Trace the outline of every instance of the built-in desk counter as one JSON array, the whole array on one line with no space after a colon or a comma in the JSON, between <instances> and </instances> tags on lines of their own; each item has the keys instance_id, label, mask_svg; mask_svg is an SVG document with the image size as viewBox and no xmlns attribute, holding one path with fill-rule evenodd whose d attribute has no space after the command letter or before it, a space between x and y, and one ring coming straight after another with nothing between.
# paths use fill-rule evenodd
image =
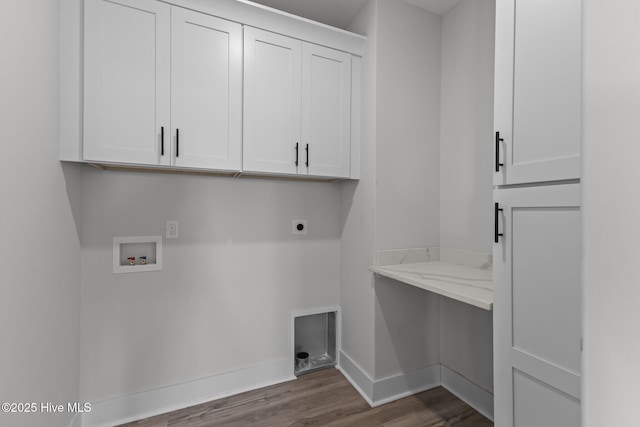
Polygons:
<instances>
[{"instance_id":1,"label":"built-in desk counter","mask_svg":"<svg viewBox=\"0 0 640 427\"><path fill-rule=\"evenodd\" d=\"M386 251L379 251L376 257L376 265L370 267L371 271L379 275L386 277L456 300L487 310L493 310L493 277L491 256L486 254L441 248L429 248Z\"/></svg>"}]
</instances>

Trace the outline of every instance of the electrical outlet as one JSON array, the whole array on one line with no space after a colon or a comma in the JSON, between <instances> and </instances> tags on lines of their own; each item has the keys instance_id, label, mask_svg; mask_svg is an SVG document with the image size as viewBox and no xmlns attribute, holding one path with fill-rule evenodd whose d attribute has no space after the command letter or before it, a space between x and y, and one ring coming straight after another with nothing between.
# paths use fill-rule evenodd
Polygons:
<instances>
[{"instance_id":1,"label":"electrical outlet","mask_svg":"<svg viewBox=\"0 0 640 427\"><path fill-rule=\"evenodd\" d=\"M293 220L293 227L292 231L294 235L306 235L307 233L308 227L307 220L295 219L297 220Z\"/></svg>"},{"instance_id":2,"label":"electrical outlet","mask_svg":"<svg viewBox=\"0 0 640 427\"><path fill-rule=\"evenodd\" d=\"M171 221L166 221L166 238L169 239L177 239L179 236L179 222L176 220L169 220Z\"/></svg>"}]
</instances>

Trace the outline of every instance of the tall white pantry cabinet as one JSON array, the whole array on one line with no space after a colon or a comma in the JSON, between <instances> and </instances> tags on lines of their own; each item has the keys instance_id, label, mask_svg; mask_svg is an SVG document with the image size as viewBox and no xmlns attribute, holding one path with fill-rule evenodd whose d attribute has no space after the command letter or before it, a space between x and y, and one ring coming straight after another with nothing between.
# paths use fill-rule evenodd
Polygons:
<instances>
[{"instance_id":1,"label":"tall white pantry cabinet","mask_svg":"<svg viewBox=\"0 0 640 427\"><path fill-rule=\"evenodd\" d=\"M496 0L495 126L494 193L495 226L494 251L494 416L497 427L580 427L581 339L581 229L580 192L582 5L580 0Z\"/></svg>"}]
</instances>

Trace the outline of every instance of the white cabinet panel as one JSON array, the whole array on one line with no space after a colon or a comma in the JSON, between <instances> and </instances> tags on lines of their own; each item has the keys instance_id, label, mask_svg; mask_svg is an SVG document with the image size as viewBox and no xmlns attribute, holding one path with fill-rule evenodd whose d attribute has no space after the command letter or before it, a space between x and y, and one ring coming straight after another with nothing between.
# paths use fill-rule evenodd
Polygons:
<instances>
[{"instance_id":1,"label":"white cabinet panel","mask_svg":"<svg viewBox=\"0 0 640 427\"><path fill-rule=\"evenodd\" d=\"M172 8L172 122L173 139L179 133L179 140L171 144L175 166L211 169L223 169L240 170L241 160L242 44L242 30L239 24L180 8Z\"/></svg>"},{"instance_id":2,"label":"white cabinet panel","mask_svg":"<svg viewBox=\"0 0 640 427\"><path fill-rule=\"evenodd\" d=\"M512 425L516 427L561 427L580 426L580 402L576 399L519 371L514 371L514 417Z\"/></svg>"},{"instance_id":3,"label":"white cabinet panel","mask_svg":"<svg viewBox=\"0 0 640 427\"><path fill-rule=\"evenodd\" d=\"M579 408L580 391L581 325L581 289L580 285L581 243L580 184L572 184L495 190L493 197L498 206L496 227L502 235L494 245L494 331L495 419L497 425L538 425L579 426ZM533 379L533 383L515 376L517 372Z\"/></svg>"},{"instance_id":4,"label":"white cabinet panel","mask_svg":"<svg viewBox=\"0 0 640 427\"><path fill-rule=\"evenodd\" d=\"M244 79L245 84L244 103L244 128L243 167L244 171L292 174L296 174L299 166L304 167L304 150L301 145L300 136L301 70L301 41L245 26L244 53L245 60Z\"/></svg>"},{"instance_id":5,"label":"white cabinet panel","mask_svg":"<svg viewBox=\"0 0 640 427\"><path fill-rule=\"evenodd\" d=\"M533 355L575 373L580 373L580 354L581 318L575 314L580 312L580 212L578 207L513 207L511 211L512 285L513 346L520 351Z\"/></svg>"},{"instance_id":6,"label":"white cabinet panel","mask_svg":"<svg viewBox=\"0 0 640 427\"><path fill-rule=\"evenodd\" d=\"M499 153L497 162L504 164L494 174L494 185L501 185L580 178L581 104L581 19L581 0L498 0L496 6L495 115L496 148Z\"/></svg>"},{"instance_id":7,"label":"white cabinet panel","mask_svg":"<svg viewBox=\"0 0 640 427\"><path fill-rule=\"evenodd\" d=\"M308 175L343 177L348 178L350 173L351 115L351 55L309 43L303 43L302 58L302 141L305 145L305 163L308 163Z\"/></svg>"},{"instance_id":8,"label":"white cabinet panel","mask_svg":"<svg viewBox=\"0 0 640 427\"><path fill-rule=\"evenodd\" d=\"M242 36L240 25L204 14L172 6L153 0L87 0L85 16L85 87L84 160L100 162L171 166L190 168L240 171L241 166L242 120Z\"/></svg>"},{"instance_id":9,"label":"white cabinet panel","mask_svg":"<svg viewBox=\"0 0 640 427\"><path fill-rule=\"evenodd\" d=\"M170 96L170 6L154 0L129 0L125 1L87 0L85 4L84 159L90 161L120 162L138 164L158 164L160 160L160 141L161 127L168 131L170 116L169 106Z\"/></svg>"},{"instance_id":10,"label":"white cabinet panel","mask_svg":"<svg viewBox=\"0 0 640 427\"><path fill-rule=\"evenodd\" d=\"M350 54L245 26L244 51L244 121L243 170L249 172L345 178L349 178L351 172L352 62Z\"/></svg>"}]
</instances>

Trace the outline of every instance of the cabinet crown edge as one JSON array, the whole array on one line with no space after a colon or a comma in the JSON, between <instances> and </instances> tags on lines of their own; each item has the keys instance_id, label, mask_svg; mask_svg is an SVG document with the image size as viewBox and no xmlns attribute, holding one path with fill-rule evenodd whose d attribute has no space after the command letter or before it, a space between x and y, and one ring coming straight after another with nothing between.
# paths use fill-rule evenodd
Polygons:
<instances>
[{"instance_id":1,"label":"cabinet crown edge","mask_svg":"<svg viewBox=\"0 0 640 427\"><path fill-rule=\"evenodd\" d=\"M166 3L193 10L250 26L273 32L346 52L356 56L362 56L367 38L365 36L281 11L259 4L244 0L161 0Z\"/></svg>"}]
</instances>

